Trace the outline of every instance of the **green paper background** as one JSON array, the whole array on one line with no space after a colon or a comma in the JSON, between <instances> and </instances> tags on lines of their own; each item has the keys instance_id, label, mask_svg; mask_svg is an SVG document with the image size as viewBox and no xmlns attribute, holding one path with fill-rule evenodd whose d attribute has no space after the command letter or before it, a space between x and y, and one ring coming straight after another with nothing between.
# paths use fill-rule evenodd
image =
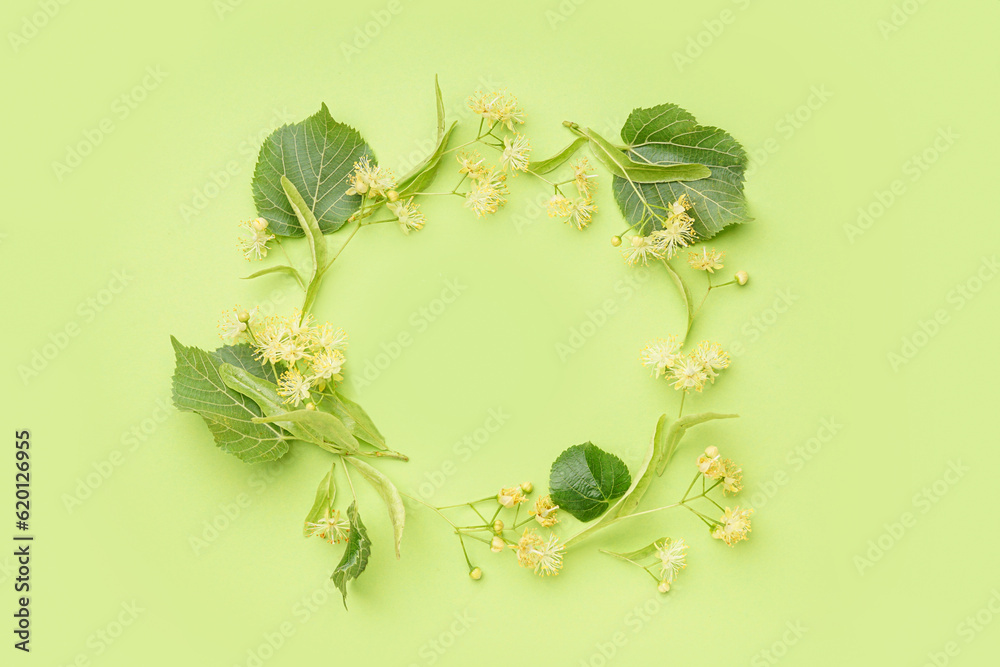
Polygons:
<instances>
[{"instance_id":1,"label":"green paper background","mask_svg":"<svg viewBox=\"0 0 1000 667\"><path fill-rule=\"evenodd\" d=\"M15 0L1 10L7 45L0 60L6 88L0 263L3 272L4 430L32 429L33 652L24 656L6 633L3 664L71 665L534 664L995 665L1000 627L996 487L997 253L1000 237L994 211L999 4L963 1L619 3L576 0L504 3L184 1L160 4ZM215 324L222 309L270 301L286 312L301 298L281 277L241 282L250 269L235 248L236 223L253 215L249 180L260 141L277 125L313 114L325 100L336 118L360 129L383 163L403 173L434 135L433 75L464 138L474 125L463 99L479 87L507 86L520 98L537 156L549 155L571 139L560 122L573 119L614 137L631 108L673 101L738 138L754 156L747 191L756 222L723 233L713 243L727 252L726 271L749 270L751 284L715 293L693 333L742 352L718 383L686 408L738 412L742 419L697 427L646 502L672 501L688 481L698 449L714 443L745 468L745 497L757 508L750 540L731 549L714 540L686 513L668 512L599 537L571 555L561 576L543 580L476 545L472 555L486 575L472 583L447 525L419 507L411 509L400 562L393 558L385 511L368 489L358 491L376 549L369 570L351 587L349 613L324 586L340 551L300 534L329 455L299 444L281 464L251 467L216 450L200 418L168 408L172 333L186 344L215 347ZM590 440L637 466L660 412L676 410L678 396L637 363L646 340L679 331L683 311L664 273L629 270L607 240L623 226L602 170L596 222L583 233L546 218L535 203L545 190L522 175L501 215L478 221L454 201L427 201L427 228L407 237L390 227L364 229L329 276L315 311L350 332L347 388L411 462L382 464L405 492L430 484L434 503L457 502L528 478L543 488L550 463L564 447ZM689 566L665 597L636 569L597 553L596 547L635 548L665 534L687 538ZM14 611L13 557L0 556L3 616ZM68 174L53 168L80 142L98 145ZM19 371L58 340L64 342L34 378ZM228 525L203 549L190 544L213 521ZM557 350L582 328L591 335L563 359ZM5 444L4 483L11 484L13 448ZM447 286L457 284L458 298L438 309ZM128 284L115 295L107 288L117 272ZM383 368L361 380L369 362ZM403 332L412 344L392 349Z\"/></svg>"}]
</instances>

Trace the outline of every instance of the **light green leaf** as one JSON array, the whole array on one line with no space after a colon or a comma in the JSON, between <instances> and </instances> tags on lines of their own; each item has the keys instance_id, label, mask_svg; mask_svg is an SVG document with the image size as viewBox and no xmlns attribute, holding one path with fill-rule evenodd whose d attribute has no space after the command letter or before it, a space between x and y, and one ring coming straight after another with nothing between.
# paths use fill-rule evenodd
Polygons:
<instances>
[{"instance_id":1,"label":"light green leaf","mask_svg":"<svg viewBox=\"0 0 1000 667\"><path fill-rule=\"evenodd\" d=\"M286 265L276 265L258 271L243 278L245 280L253 279L267 275L278 273L284 273L292 276L301 287L305 288L305 283L302 277L296 269Z\"/></svg>"},{"instance_id":2,"label":"light green leaf","mask_svg":"<svg viewBox=\"0 0 1000 667\"><path fill-rule=\"evenodd\" d=\"M681 439L690 427L712 420L738 418L738 414L702 413L685 416L672 423L666 433L666 442L655 462L656 475L662 475Z\"/></svg>"},{"instance_id":3,"label":"light green leaf","mask_svg":"<svg viewBox=\"0 0 1000 667\"><path fill-rule=\"evenodd\" d=\"M396 557L400 558L400 546L405 524L405 508L401 497L396 487L383 473L365 462L350 456L344 456L345 460L356 468L376 490L382 498L386 505L394 533L394 542Z\"/></svg>"},{"instance_id":4,"label":"light green leaf","mask_svg":"<svg viewBox=\"0 0 1000 667\"><path fill-rule=\"evenodd\" d=\"M326 266L327 246L313 212L309 209L307 204L293 184L285 176L281 176L281 184L284 192L307 238L310 248L313 261L313 270L309 281L314 281L319 272Z\"/></svg>"},{"instance_id":5,"label":"light green leaf","mask_svg":"<svg viewBox=\"0 0 1000 667\"><path fill-rule=\"evenodd\" d=\"M324 103L316 114L299 123L286 125L274 131L262 144L253 178L253 196L259 215L268 221L271 231L280 236L303 236L303 231L281 185L281 177L285 175L303 197L307 207L314 215L323 234L335 232L360 207L361 196L347 194L349 186L347 179L355 162L365 155L373 159L373 152L356 130L334 120Z\"/></svg>"},{"instance_id":6,"label":"light green leaf","mask_svg":"<svg viewBox=\"0 0 1000 667\"><path fill-rule=\"evenodd\" d=\"M685 308L687 320L684 335L681 341L682 345L686 340L686 338L693 324L694 318L694 313L692 301L687 286L681 277L670 264L668 260L663 259L662 262L675 285L680 295Z\"/></svg>"},{"instance_id":7,"label":"light green leaf","mask_svg":"<svg viewBox=\"0 0 1000 667\"><path fill-rule=\"evenodd\" d=\"M385 440L369 416L361 406L347 398L336 391L332 411L344 424L356 438L376 448L384 451L388 450Z\"/></svg>"},{"instance_id":8,"label":"light green leaf","mask_svg":"<svg viewBox=\"0 0 1000 667\"><path fill-rule=\"evenodd\" d=\"M635 476L631 486L616 506L615 511L608 513L617 516L624 516L631 513L635 510L652 481L654 469L653 463L661 458L667 448L668 422L667 414L663 414L659 419L647 453Z\"/></svg>"},{"instance_id":9,"label":"light green leaf","mask_svg":"<svg viewBox=\"0 0 1000 667\"><path fill-rule=\"evenodd\" d=\"M277 460L288 451L289 444L278 426L254 423L253 418L260 416L261 411L254 401L227 387L220 373L220 366L227 365L214 355L194 347L185 347L171 336L176 365L173 381L173 401L178 410L196 412L204 419L220 448L249 463ZM240 354L229 350L221 355L234 357Z\"/></svg>"},{"instance_id":10,"label":"light green leaf","mask_svg":"<svg viewBox=\"0 0 1000 667\"><path fill-rule=\"evenodd\" d=\"M309 537L311 533L308 524L312 523L314 524L326 516L328 511L332 509L336 495L336 489L334 475L335 465L335 461L331 466L330 470L324 477L318 486L314 503L305 519L303 528L304 536Z\"/></svg>"},{"instance_id":11,"label":"light green leaf","mask_svg":"<svg viewBox=\"0 0 1000 667\"><path fill-rule=\"evenodd\" d=\"M592 521L606 511L612 502L622 496L630 485L631 479L628 469L619 458L588 442L568 448L553 463L550 471L549 490L554 503L582 522Z\"/></svg>"},{"instance_id":12,"label":"light green leaf","mask_svg":"<svg viewBox=\"0 0 1000 667\"><path fill-rule=\"evenodd\" d=\"M340 447L342 451L355 452L359 450L360 444L339 418L329 413L318 410L297 410L255 419L259 423L295 423L306 427L326 440Z\"/></svg>"},{"instance_id":13,"label":"light green leaf","mask_svg":"<svg viewBox=\"0 0 1000 667\"><path fill-rule=\"evenodd\" d=\"M348 581L357 579L366 569L371 552L371 542L357 510L356 501L348 507L347 514L350 525L350 532L348 542L341 560L331 577L337 587L342 593L344 605L346 610L347 586Z\"/></svg>"},{"instance_id":14,"label":"light green leaf","mask_svg":"<svg viewBox=\"0 0 1000 667\"><path fill-rule=\"evenodd\" d=\"M433 153L413 169L397 183L397 190L401 198L408 197L425 189L433 180L443 154L446 149L451 136L457 125L457 120L442 134Z\"/></svg>"},{"instance_id":15,"label":"light green leaf","mask_svg":"<svg viewBox=\"0 0 1000 667\"><path fill-rule=\"evenodd\" d=\"M600 550L604 553L636 564L640 561L650 557L656 553L658 549L657 544L663 542L665 538L661 538L648 545L632 552L620 553L607 550Z\"/></svg>"},{"instance_id":16,"label":"light green leaf","mask_svg":"<svg viewBox=\"0 0 1000 667\"><path fill-rule=\"evenodd\" d=\"M576 139L554 156L550 158L530 163L528 169L530 172L541 175L549 173L563 165L580 147L588 142L587 137L577 137Z\"/></svg>"},{"instance_id":17,"label":"light green leaf","mask_svg":"<svg viewBox=\"0 0 1000 667\"><path fill-rule=\"evenodd\" d=\"M435 91L436 99L437 121L437 134L439 144L444 136L445 130L445 109L443 101L442 94L439 84L438 76L435 74Z\"/></svg>"},{"instance_id":18,"label":"light green leaf","mask_svg":"<svg viewBox=\"0 0 1000 667\"><path fill-rule=\"evenodd\" d=\"M656 183L672 181L704 179L712 173L705 165L690 163L681 163L662 165L634 161L625 153L592 130L588 128L582 131L589 139L592 152L616 177L635 183Z\"/></svg>"},{"instance_id":19,"label":"light green leaf","mask_svg":"<svg viewBox=\"0 0 1000 667\"><path fill-rule=\"evenodd\" d=\"M711 173L699 180L667 183L647 183L634 187L619 174L613 180L613 190L620 209L629 223L637 224L650 217L636 190L659 212L686 193L693 203L694 226L701 240L709 239L727 226L751 220L742 188L748 157L741 145L730 135L718 128L698 125L693 115L673 104L664 104L652 108L634 110L627 119L621 133L628 154L634 161L652 165L671 165L683 163L698 163L708 167ZM645 234L660 225L647 221L639 231Z\"/></svg>"}]
</instances>

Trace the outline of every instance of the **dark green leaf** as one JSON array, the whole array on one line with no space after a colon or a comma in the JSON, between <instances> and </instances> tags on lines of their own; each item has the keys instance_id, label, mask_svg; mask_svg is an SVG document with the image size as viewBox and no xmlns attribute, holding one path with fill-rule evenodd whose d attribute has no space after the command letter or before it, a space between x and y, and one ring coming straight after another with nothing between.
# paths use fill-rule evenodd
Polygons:
<instances>
[{"instance_id":1,"label":"dark green leaf","mask_svg":"<svg viewBox=\"0 0 1000 667\"><path fill-rule=\"evenodd\" d=\"M615 198L627 221L634 224L647 220L639 232L650 232L649 213L638 194L659 214L683 194L687 194L694 205L695 230L702 240L709 239L728 225L750 221L743 189L744 174L747 164L747 156L741 145L729 134L715 127L700 126L690 113L673 104L665 104L647 109L636 109L630 114L621 132L628 154L634 161L652 165L699 163L710 168L710 176L699 180L678 182L634 184L618 175L612 180Z\"/></svg>"},{"instance_id":2,"label":"dark green leaf","mask_svg":"<svg viewBox=\"0 0 1000 667\"><path fill-rule=\"evenodd\" d=\"M347 585L348 581L356 579L361 575L367 566L371 551L371 541L361 520L354 501L347 510L347 516L350 523L350 534L344 554L340 562L331 577L337 587L342 593L344 605L346 610Z\"/></svg>"},{"instance_id":3,"label":"dark green leaf","mask_svg":"<svg viewBox=\"0 0 1000 667\"><path fill-rule=\"evenodd\" d=\"M333 119L324 103L318 113L299 123L282 126L271 134L261 147L253 179L253 196L259 215L267 220L272 231L279 236L303 236L303 230L281 184L281 177L286 176L302 196L308 208L314 215L323 234L335 232L360 207L361 196L346 194L349 187L347 179L355 164L363 155L373 159L373 152L356 130Z\"/></svg>"},{"instance_id":4,"label":"dark green leaf","mask_svg":"<svg viewBox=\"0 0 1000 667\"><path fill-rule=\"evenodd\" d=\"M586 522L595 519L605 512L613 501L622 496L629 487L631 479L627 467L618 457L608 453L589 442L566 449L553 463L550 473L549 490L554 503L581 521Z\"/></svg>"},{"instance_id":5,"label":"dark green leaf","mask_svg":"<svg viewBox=\"0 0 1000 667\"><path fill-rule=\"evenodd\" d=\"M204 419L220 448L248 463L277 460L288 451L289 445L280 428L275 425L253 423L253 418L261 416L261 410L253 400L227 386L220 373L220 367L229 366L220 359L228 358L241 365L251 365L253 357L246 358L240 346L220 350L217 356L194 347L185 347L172 337L176 366L173 378L173 401L178 410L196 412Z\"/></svg>"},{"instance_id":6,"label":"dark green leaf","mask_svg":"<svg viewBox=\"0 0 1000 667\"><path fill-rule=\"evenodd\" d=\"M277 382L274 367L257 359L250 344L244 344L225 346L219 348L211 353L219 363L227 363L242 368L250 374L264 379L273 383ZM277 369L279 373L283 371L284 366L280 363Z\"/></svg>"}]
</instances>

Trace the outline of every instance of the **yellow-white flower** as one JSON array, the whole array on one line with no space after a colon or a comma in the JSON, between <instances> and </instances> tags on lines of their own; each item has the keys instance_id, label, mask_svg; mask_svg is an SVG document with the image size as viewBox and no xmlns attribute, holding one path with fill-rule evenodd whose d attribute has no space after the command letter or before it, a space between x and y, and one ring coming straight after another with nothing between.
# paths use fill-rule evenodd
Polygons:
<instances>
[{"instance_id":1,"label":"yellow-white flower","mask_svg":"<svg viewBox=\"0 0 1000 667\"><path fill-rule=\"evenodd\" d=\"M708 341L702 341L693 352L695 358L709 374L710 378L713 383L718 371L727 368L730 364L730 357L719 344Z\"/></svg>"},{"instance_id":2,"label":"yellow-white flower","mask_svg":"<svg viewBox=\"0 0 1000 667\"><path fill-rule=\"evenodd\" d=\"M263 218L257 218L240 224L249 230L250 234L249 238L241 238L238 243L240 250L248 260L254 259L259 260L267 256L268 249L267 243L276 237L269 232L267 221Z\"/></svg>"},{"instance_id":3,"label":"yellow-white flower","mask_svg":"<svg viewBox=\"0 0 1000 667\"><path fill-rule=\"evenodd\" d=\"M399 225L403 232L408 234L412 230L418 230L423 228L425 221L425 217L419 210L419 205L415 203L412 197L405 201L391 202L387 204L387 208L398 218Z\"/></svg>"},{"instance_id":4,"label":"yellow-white flower","mask_svg":"<svg viewBox=\"0 0 1000 667\"><path fill-rule=\"evenodd\" d=\"M243 338L248 330L248 324L251 318L256 312L257 308L247 311L238 306L230 310L225 312L220 320L218 325L220 338L227 342L231 343Z\"/></svg>"},{"instance_id":5,"label":"yellow-white flower","mask_svg":"<svg viewBox=\"0 0 1000 667\"><path fill-rule=\"evenodd\" d=\"M596 174L590 172L590 164L586 157L580 159L572 166L574 173L574 183L581 197L590 198L597 187Z\"/></svg>"},{"instance_id":6,"label":"yellow-white flower","mask_svg":"<svg viewBox=\"0 0 1000 667\"><path fill-rule=\"evenodd\" d=\"M694 269L707 271L711 273L724 267L722 262L725 253L714 248L702 248L702 253L689 253L689 257L688 262Z\"/></svg>"},{"instance_id":7,"label":"yellow-white flower","mask_svg":"<svg viewBox=\"0 0 1000 667\"><path fill-rule=\"evenodd\" d=\"M324 350L335 350L342 349L346 347L348 337L345 331L340 328L335 328L327 322L311 330L312 342L313 345Z\"/></svg>"},{"instance_id":8,"label":"yellow-white flower","mask_svg":"<svg viewBox=\"0 0 1000 667\"><path fill-rule=\"evenodd\" d=\"M340 350L324 350L310 359L310 366L312 373L314 379L335 380L339 381L343 379L340 374L345 362L345 356Z\"/></svg>"},{"instance_id":9,"label":"yellow-white flower","mask_svg":"<svg viewBox=\"0 0 1000 667\"><path fill-rule=\"evenodd\" d=\"M484 92L478 91L468 99L468 105L472 111L486 120L490 127L498 123L506 126L508 130L513 131L513 123L524 123L524 114L518 105L516 97L503 91Z\"/></svg>"},{"instance_id":10,"label":"yellow-white flower","mask_svg":"<svg viewBox=\"0 0 1000 667\"><path fill-rule=\"evenodd\" d=\"M506 545L505 540L499 536L494 536L491 541L491 545L490 548L492 552L497 553L501 553Z\"/></svg>"},{"instance_id":11,"label":"yellow-white flower","mask_svg":"<svg viewBox=\"0 0 1000 667\"><path fill-rule=\"evenodd\" d=\"M554 525L558 522L557 512L558 506L553 503L550 495L545 495L537 498L534 509L529 510L529 514L532 515L539 524L544 527L550 527Z\"/></svg>"},{"instance_id":12,"label":"yellow-white flower","mask_svg":"<svg viewBox=\"0 0 1000 667\"><path fill-rule=\"evenodd\" d=\"M497 496L497 500L500 505L507 508L511 508L518 504L528 501L526 497L519 486L501 488Z\"/></svg>"},{"instance_id":13,"label":"yellow-white flower","mask_svg":"<svg viewBox=\"0 0 1000 667\"><path fill-rule=\"evenodd\" d=\"M715 480L721 477L725 472L723 464L720 457L718 447L711 446L706 448L705 452L697 459L697 466L700 472L707 478L711 480Z\"/></svg>"},{"instance_id":14,"label":"yellow-white flower","mask_svg":"<svg viewBox=\"0 0 1000 667\"><path fill-rule=\"evenodd\" d=\"M660 562L661 573L660 577L663 582L672 583L680 570L686 568L686 551L688 546L682 538L674 540L665 537L662 543L656 545L656 555Z\"/></svg>"},{"instance_id":15,"label":"yellow-white flower","mask_svg":"<svg viewBox=\"0 0 1000 667\"><path fill-rule=\"evenodd\" d=\"M651 368L654 375L657 379L665 374L681 356L680 351L680 344L674 334L665 339L657 339L647 344L641 352L641 360L643 365Z\"/></svg>"},{"instance_id":16,"label":"yellow-white flower","mask_svg":"<svg viewBox=\"0 0 1000 667\"><path fill-rule=\"evenodd\" d=\"M538 575L557 575L563 564L562 560L565 546L560 543L557 537L552 535L545 541L530 528L525 530L517 545L510 545L517 555L518 563L523 567L532 568Z\"/></svg>"},{"instance_id":17,"label":"yellow-white flower","mask_svg":"<svg viewBox=\"0 0 1000 667\"><path fill-rule=\"evenodd\" d=\"M692 208L693 204L687 194L682 194L679 198L670 205L670 210L671 216L687 216L686 211Z\"/></svg>"},{"instance_id":18,"label":"yellow-white flower","mask_svg":"<svg viewBox=\"0 0 1000 667\"><path fill-rule=\"evenodd\" d=\"M567 218L572 214L574 206L573 201L561 194L554 194L546 203L547 210L549 217L558 218Z\"/></svg>"},{"instance_id":19,"label":"yellow-white flower","mask_svg":"<svg viewBox=\"0 0 1000 667\"><path fill-rule=\"evenodd\" d=\"M664 221L661 229L655 231L651 234L652 240L660 253L668 259L673 258L680 248L688 247L696 239L691 218L685 215L671 217Z\"/></svg>"},{"instance_id":20,"label":"yellow-white flower","mask_svg":"<svg viewBox=\"0 0 1000 667\"><path fill-rule=\"evenodd\" d=\"M501 165L505 168L509 167L513 170L527 171L530 160L529 158L531 149L529 140L523 135L515 133L514 137L505 136L503 140L504 148L501 155Z\"/></svg>"},{"instance_id":21,"label":"yellow-white flower","mask_svg":"<svg viewBox=\"0 0 1000 667\"><path fill-rule=\"evenodd\" d=\"M687 391L691 389L700 392L703 390L705 382L708 380L708 373L699 361L691 355L689 355L677 360L670 369L670 374L669 378L674 384L674 389Z\"/></svg>"},{"instance_id":22,"label":"yellow-white flower","mask_svg":"<svg viewBox=\"0 0 1000 667\"><path fill-rule=\"evenodd\" d=\"M329 516L319 518L317 522L307 522L306 527L310 537L315 536L325 539L331 543L338 543L348 538L350 527L349 522L341 516L339 510L334 509Z\"/></svg>"},{"instance_id":23,"label":"yellow-white flower","mask_svg":"<svg viewBox=\"0 0 1000 667\"><path fill-rule=\"evenodd\" d=\"M751 530L751 526L750 517L754 510L752 509L740 509L738 506L733 509L726 507L723 515L719 520L721 524L713 532L711 537L723 540L727 545L732 546L739 541L747 539L747 535Z\"/></svg>"},{"instance_id":24,"label":"yellow-white flower","mask_svg":"<svg viewBox=\"0 0 1000 667\"><path fill-rule=\"evenodd\" d=\"M651 238L646 236L632 236L629 243L622 250L624 256L627 264L631 266L639 264L647 265L650 259L660 259L664 257Z\"/></svg>"},{"instance_id":25,"label":"yellow-white flower","mask_svg":"<svg viewBox=\"0 0 1000 667\"><path fill-rule=\"evenodd\" d=\"M482 158L478 152L474 151L459 153L456 158L460 166L459 173L468 174L470 178L476 179L484 175L489 171Z\"/></svg>"},{"instance_id":26,"label":"yellow-white flower","mask_svg":"<svg viewBox=\"0 0 1000 667\"><path fill-rule=\"evenodd\" d=\"M721 476L724 492L734 494L738 493L742 488L742 470L731 459L725 459L722 464L723 472Z\"/></svg>"},{"instance_id":27,"label":"yellow-white flower","mask_svg":"<svg viewBox=\"0 0 1000 667\"><path fill-rule=\"evenodd\" d=\"M573 223L580 230L584 229L590 222L594 213L596 212L597 207L590 198L579 198L573 204L571 215L569 221Z\"/></svg>"},{"instance_id":28,"label":"yellow-white flower","mask_svg":"<svg viewBox=\"0 0 1000 667\"><path fill-rule=\"evenodd\" d=\"M466 197L464 205L475 213L478 218L485 215L495 213L502 204L506 202L505 196L507 192L505 181L507 174L494 170L474 180Z\"/></svg>"},{"instance_id":29,"label":"yellow-white flower","mask_svg":"<svg viewBox=\"0 0 1000 667\"><path fill-rule=\"evenodd\" d=\"M297 406L303 401L307 401L310 396L311 379L304 377L300 371L293 366L283 373L279 381L277 393L284 398L284 403L290 403Z\"/></svg>"},{"instance_id":30,"label":"yellow-white flower","mask_svg":"<svg viewBox=\"0 0 1000 667\"><path fill-rule=\"evenodd\" d=\"M354 169L348 178L350 186L346 194L351 195L360 194L375 197L385 197L387 193L395 187L395 178L391 171L378 165L373 165L367 155L361 157L354 165Z\"/></svg>"}]
</instances>

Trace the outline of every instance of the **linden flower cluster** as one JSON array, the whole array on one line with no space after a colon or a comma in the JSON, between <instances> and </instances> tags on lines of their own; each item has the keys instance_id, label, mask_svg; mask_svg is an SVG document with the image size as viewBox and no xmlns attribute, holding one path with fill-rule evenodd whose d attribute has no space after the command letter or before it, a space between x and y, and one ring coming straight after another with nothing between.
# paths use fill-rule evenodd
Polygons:
<instances>
[{"instance_id":1,"label":"linden flower cluster","mask_svg":"<svg viewBox=\"0 0 1000 667\"><path fill-rule=\"evenodd\" d=\"M350 531L350 525L346 518L343 517L337 509L328 509L324 511L324 516L319 518L316 522L306 522L305 527L306 533L308 537L319 537L327 541L331 544L336 544L348 539Z\"/></svg>"},{"instance_id":2,"label":"linden flower cluster","mask_svg":"<svg viewBox=\"0 0 1000 667\"><path fill-rule=\"evenodd\" d=\"M592 172L589 162L586 158L582 158L572 165L573 177L569 182L573 183L579 196L575 199L565 196L557 183L555 186L556 192L546 204L549 217L556 218L563 218L565 222L573 224L580 230L588 226L597 208L592 197L597 187L596 174Z\"/></svg>"},{"instance_id":3,"label":"linden flower cluster","mask_svg":"<svg viewBox=\"0 0 1000 667\"><path fill-rule=\"evenodd\" d=\"M661 228L653 231L647 236L634 235L622 250L626 263L632 266L640 264L645 265L652 259L672 259L681 248L686 248L697 240L693 225L694 220L687 212L694 207L688 195L684 194L667 207L667 214L660 220ZM621 243L620 237L614 237L615 244Z\"/></svg>"},{"instance_id":4,"label":"linden flower cluster","mask_svg":"<svg viewBox=\"0 0 1000 667\"><path fill-rule=\"evenodd\" d=\"M270 233L267 220L259 217L254 219L246 221L240 223L240 226L246 228L251 235L247 238L240 238L238 242L238 247L248 260L260 260L266 257L268 252L268 242L274 239L274 235Z\"/></svg>"},{"instance_id":5,"label":"linden flower cluster","mask_svg":"<svg viewBox=\"0 0 1000 667\"><path fill-rule=\"evenodd\" d=\"M408 235L409 231L422 229L425 223L425 217L412 197L402 201L395 189L397 181L391 170L372 164L368 156L364 156L354 163L354 169L348 177L349 184L348 195L362 195L363 201L360 211L370 212L383 202L393 215L401 230ZM366 201L372 204L366 208Z\"/></svg>"},{"instance_id":6,"label":"linden flower cluster","mask_svg":"<svg viewBox=\"0 0 1000 667\"><path fill-rule=\"evenodd\" d=\"M719 371L730 366L730 357L717 342L703 341L693 350L687 354L682 354L681 345L676 336L672 335L666 339L652 341L643 348L640 358L643 365L649 367L656 378L663 377L673 384L675 389L687 392L693 389L700 393L708 382L714 383Z\"/></svg>"},{"instance_id":7,"label":"linden flower cluster","mask_svg":"<svg viewBox=\"0 0 1000 667\"><path fill-rule=\"evenodd\" d=\"M742 470L731 459L722 459L717 447L709 446L697 460L697 466L700 473L708 481L714 482L713 487L722 484L725 494L738 493L742 488ZM750 518L754 510L737 507L733 508L726 507L722 517L715 522L711 537L724 541L729 547L740 541L748 539L748 534L751 530Z\"/></svg>"},{"instance_id":8,"label":"linden flower cluster","mask_svg":"<svg viewBox=\"0 0 1000 667\"><path fill-rule=\"evenodd\" d=\"M476 151L459 154L457 158L460 165L460 173L471 181L470 189L465 195L464 206L472 211L478 218L495 213L506 203L509 192L506 182L507 175L503 170L487 165L482 157Z\"/></svg>"}]
</instances>

